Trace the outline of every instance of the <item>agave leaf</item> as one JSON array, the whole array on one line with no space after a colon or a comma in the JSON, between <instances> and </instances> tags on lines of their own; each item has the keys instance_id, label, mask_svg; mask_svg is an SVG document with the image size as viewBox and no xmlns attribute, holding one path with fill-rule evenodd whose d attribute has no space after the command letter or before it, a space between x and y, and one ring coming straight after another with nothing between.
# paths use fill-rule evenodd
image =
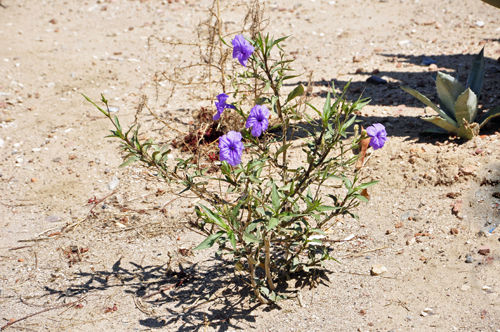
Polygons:
<instances>
[{"instance_id":1,"label":"agave leaf","mask_svg":"<svg viewBox=\"0 0 500 332\"><path fill-rule=\"evenodd\" d=\"M450 75L444 73L438 72L436 80L436 85L441 109L446 112L447 115L456 120L454 113L455 103L458 97L463 93L465 89L461 83L455 78Z\"/></svg>"},{"instance_id":2,"label":"agave leaf","mask_svg":"<svg viewBox=\"0 0 500 332\"><path fill-rule=\"evenodd\" d=\"M480 128L481 128L490 120L494 117L499 116L500 116L500 106L496 106L495 108L491 109L481 118L479 122L480 124Z\"/></svg>"},{"instance_id":3,"label":"agave leaf","mask_svg":"<svg viewBox=\"0 0 500 332\"><path fill-rule=\"evenodd\" d=\"M426 97L417 91L409 87L404 86L400 86L403 90L410 94L437 112L443 119L447 121L454 126L458 128L459 127L456 121L445 113L444 111L440 109L432 102Z\"/></svg>"},{"instance_id":4,"label":"agave leaf","mask_svg":"<svg viewBox=\"0 0 500 332\"><path fill-rule=\"evenodd\" d=\"M485 72L484 51L484 46L473 62L470 74L469 75L467 83L467 87L471 89L479 99L483 83L483 80Z\"/></svg>"},{"instance_id":5,"label":"agave leaf","mask_svg":"<svg viewBox=\"0 0 500 332\"><path fill-rule=\"evenodd\" d=\"M455 104L455 115L460 128L464 122L472 123L474 121L477 114L478 107L478 103L477 98L473 91L468 87L458 98Z\"/></svg>"},{"instance_id":6,"label":"agave leaf","mask_svg":"<svg viewBox=\"0 0 500 332\"><path fill-rule=\"evenodd\" d=\"M469 124L466 120L464 122L459 129L457 134L460 138L471 139L479 134L479 125L476 123Z\"/></svg>"},{"instance_id":7,"label":"agave leaf","mask_svg":"<svg viewBox=\"0 0 500 332\"><path fill-rule=\"evenodd\" d=\"M458 128L451 124L449 122L442 118L438 116L432 116L430 117L422 117L423 120L431 122L440 127L444 129L449 132L456 133L457 133L458 129Z\"/></svg>"}]
</instances>

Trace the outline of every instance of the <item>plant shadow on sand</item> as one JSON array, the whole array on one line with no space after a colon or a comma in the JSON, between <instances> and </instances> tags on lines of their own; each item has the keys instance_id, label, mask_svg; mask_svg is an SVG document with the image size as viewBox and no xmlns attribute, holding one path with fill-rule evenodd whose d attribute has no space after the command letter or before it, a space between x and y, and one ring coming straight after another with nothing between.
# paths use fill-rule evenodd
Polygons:
<instances>
[{"instance_id":1,"label":"plant shadow on sand","mask_svg":"<svg viewBox=\"0 0 500 332\"><path fill-rule=\"evenodd\" d=\"M279 303L268 306L261 304L253 298L253 294L245 281L236 275L233 267L227 262L215 258L206 260L199 264L176 263L175 268L170 264L143 266L133 262L124 263L121 259L117 260L110 270L94 270L89 273L80 271L76 275L78 280L86 280L81 284L70 284L64 291L46 288L50 294L59 293L59 298L77 296L97 291L101 292L111 289L122 289L124 294L132 295L136 308L150 317L138 320L142 326L155 329L166 327L174 328L178 331L198 331L210 326L220 331L226 331L230 328L239 330L252 329L258 315L252 313L258 308L265 311L280 310ZM329 282L326 269L319 269L306 273L296 273L290 277L291 284L284 281L278 283L278 292L289 297L296 297L296 292L301 288Z\"/></svg>"}]
</instances>

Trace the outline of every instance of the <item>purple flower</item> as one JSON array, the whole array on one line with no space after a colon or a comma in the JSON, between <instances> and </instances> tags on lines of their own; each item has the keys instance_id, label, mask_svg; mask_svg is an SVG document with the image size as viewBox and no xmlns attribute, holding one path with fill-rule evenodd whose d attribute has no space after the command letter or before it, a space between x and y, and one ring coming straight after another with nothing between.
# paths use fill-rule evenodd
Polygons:
<instances>
[{"instance_id":1,"label":"purple flower","mask_svg":"<svg viewBox=\"0 0 500 332\"><path fill-rule=\"evenodd\" d=\"M266 106L262 105L255 105L251 110L246 122L246 128L252 127L251 134L255 137L260 137L262 133L267 130L269 121L268 120L270 113Z\"/></svg>"},{"instance_id":2,"label":"purple flower","mask_svg":"<svg viewBox=\"0 0 500 332\"><path fill-rule=\"evenodd\" d=\"M219 159L222 161L227 161L230 166L236 166L241 163L241 157L243 150L243 143L241 142L242 136L240 132L231 131L219 138L219 144L220 154Z\"/></svg>"},{"instance_id":3,"label":"purple flower","mask_svg":"<svg viewBox=\"0 0 500 332\"><path fill-rule=\"evenodd\" d=\"M382 124L378 123L376 123L366 129L366 131L369 137L371 137L370 143L369 143L371 147L375 150L382 148L387 140L387 134L385 128Z\"/></svg>"},{"instance_id":4,"label":"purple flower","mask_svg":"<svg viewBox=\"0 0 500 332\"><path fill-rule=\"evenodd\" d=\"M246 67L248 58L250 58L250 57L254 51L254 47L241 35L236 35L234 39L232 40L233 50L233 59L236 58L239 60L240 64Z\"/></svg>"},{"instance_id":5,"label":"purple flower","mask_svg":"<svg viewBox=\"0 0 500 332\"><path fill-rule=\"evenodd\" d=\"M213 120L215 121L219 120L225 108L237 109L236 108L236 107L230 104L226 104L226 101L228 97L229 96L223 93L217 96L218 102L215 102L217 113L214 115Z\"/></svg>"}]
</instances>

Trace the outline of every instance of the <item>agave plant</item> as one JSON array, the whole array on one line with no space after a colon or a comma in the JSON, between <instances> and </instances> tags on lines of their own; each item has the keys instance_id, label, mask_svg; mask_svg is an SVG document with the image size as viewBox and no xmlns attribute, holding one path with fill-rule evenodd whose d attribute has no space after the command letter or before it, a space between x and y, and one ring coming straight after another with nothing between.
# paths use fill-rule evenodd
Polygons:
<instances>
[{"instance_id":1,"label":"agave plant","mask_svg":"<svg viewBox=\"0 0 500 332\"><path fill-rule=\"evenodd\" d=\"M437 112L439 116L422 117L422 119L433 123L447 131L453 133L462 138L471 139L479 133L479 129L483 127L491 118L500 115L500 106L491 109L480 119L479 123L474 122L478 111L478 101L483 83L484 72L485 68L484 59L484 47L474 60L471 71L469 75L466 88L455 78L445 73L437 72L436 83L440 108L438 107L426 97L415 90L408 87L401 86L401 88Z\"/></svg>"}]
</instances>

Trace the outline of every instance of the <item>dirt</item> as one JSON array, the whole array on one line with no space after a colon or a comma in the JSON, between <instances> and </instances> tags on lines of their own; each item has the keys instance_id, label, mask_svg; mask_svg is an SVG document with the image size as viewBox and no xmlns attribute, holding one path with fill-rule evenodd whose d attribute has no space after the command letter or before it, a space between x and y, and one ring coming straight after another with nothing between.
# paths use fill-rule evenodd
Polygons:
<instances>
[{"instance_id":1,"label":"dirt","mask_svg":"<svg viewBox=\"0 0 500 332\"><path fill-rule=\"evenodd\" d=\"M292 35L285 43L294 58L298 73L313 73L315 104L321 106L332 79L338 91L351 79L349 98L371 97L373 101L358 114L364 126L377 122L385 124L390 139L384 148L372 154L363 171L367 178L381 181L370 190L370 202L358 208L359 219L337 219L328 238L343 241L331 243L332 254L341 262L326 262L324 273L298 277L282 284L282 292L290 298L270 307L256 304L241 277L211 251L191 252L203 238L187 228L196 200L188 193L177 199L173 193L184 189L157 180L153 171L134 165L123 168L118 141L105 137L112 125L82 97L82 93L97 101L102 93L116 107L123 127L133 124L143 93L149 97L148 104L169 126L158 121L144 109L139 115L142 139L153 138L164 145L188 132L194 112L211 104L196 97L203 92L178 88L170 100L167 88L156 89L153 79L158 70L169 69L197 58L187 49L147 41L150 35L196 40L195 28L206 15L209 1L110 0L106 1L61 0L53 1L3 0L0 9L0 190L0 326L22 318L4 330L51 331L241 330L284 331L500 331L500 279L500 230L480 230L500 220L500 121L494 120L468 143L448 136L421 136L418 132L433 125L419 119L425 112L422 104L398 88L400 84L410 85L436 101L436 94L431 75L437 68L456 75L465 83L474 56L485 46L486 75L481 98L481 111L499 105L500 10L478 1L394 0L380 1L314 0L266 1L266 16L270 19L267 31L276 36ZM242 7L235 7L227 13L225 28L228 33L236 29L244 14ZM366 81L373 73L389 83L376 85ZM380 263L388 272L371 276L371 267ZM426 57L437 61L436 66L421 64ZM115 190L110 184L115 177L120 182Z\"/></svg>"}]
</instances>

